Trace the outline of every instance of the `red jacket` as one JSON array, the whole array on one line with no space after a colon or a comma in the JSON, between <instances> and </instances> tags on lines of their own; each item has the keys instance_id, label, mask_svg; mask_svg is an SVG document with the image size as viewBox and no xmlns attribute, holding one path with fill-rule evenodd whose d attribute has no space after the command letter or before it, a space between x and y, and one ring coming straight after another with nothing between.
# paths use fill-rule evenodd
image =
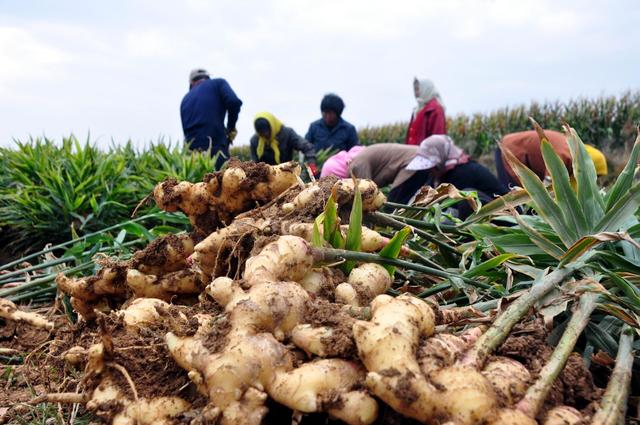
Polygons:
<instances>
[{"instance_id":1,"label":"red jacket","mask_svg":"<svg viewBox=\"0 0 640 425\"><path fill-rule=\"evenodd\" d=\"M425 106L411 119L405 141L408 145L419 145L423 140L432 135L437 134L447 134L446 122L444 109L435 98L425 104Z\"/></svg>"}]
</instances>

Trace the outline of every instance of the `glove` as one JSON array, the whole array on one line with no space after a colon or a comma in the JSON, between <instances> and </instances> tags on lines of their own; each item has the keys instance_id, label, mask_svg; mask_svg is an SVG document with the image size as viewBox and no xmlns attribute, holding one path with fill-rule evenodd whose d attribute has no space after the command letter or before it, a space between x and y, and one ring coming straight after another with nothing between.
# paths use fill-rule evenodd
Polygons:
<instances>
[{"instance_id":1,"label":"glove","mask_svg":"<svg viewBox=\"0 0 640 425\"><path fill-rule=\"evenodd\" d=\"M237 136L237 130L235 129L227 129L226 132L227 139L228 139L231 144Z\"/></svg>"},{"instance_id":2,"label":"glove","mask_svg":"<svg viewBox=\"0 0 640 425\"><path fill-rule=\"evenodd\" d=\"M306 165L310 168L309 169L314 177L317 177L319 173L317 167L315 163L309 163Z\"/></svg>"}]
</instances>

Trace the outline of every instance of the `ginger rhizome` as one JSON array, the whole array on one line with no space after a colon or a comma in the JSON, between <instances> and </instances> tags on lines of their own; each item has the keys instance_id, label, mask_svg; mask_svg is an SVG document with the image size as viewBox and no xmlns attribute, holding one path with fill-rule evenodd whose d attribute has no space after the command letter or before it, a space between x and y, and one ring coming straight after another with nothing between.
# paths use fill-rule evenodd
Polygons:
<instances>
[{"instance_id":1,"label":"ginger rhizome","mask_svg":"<svg viewBox=\"0 0 640 425\"><path fill-rule=\"evenodd\" d=\"M193 184L189 182L179 182L169 179L155 187L153 194L157 204L161 209L171 212L179 210L185 213L196 228L208 233L231 222L236 215L270 201L292 186L298 183L301 170L300 166L294 162L288 162L273 167L263 163L243 163L236 161L230 161L222 171L206 175L203 182Z\"/></svg>"},{"instance_id":2,"label":"ginger rhizome","mask_svg":"<svg viewBox=\"0 0 640 425\"><path fill-rule=\"evenodd\" d=\"M380 263L358 262L346 276L334 263L322 262L327 248L311 246L315 221L332 194L337 206L341 232L345 235L356 183L361 193L365 213L379 209L386 198L371 181L327 178L305 185L299 180L300 167L294 163L277 166L231 162L225 169L195 183L168 180L156 186L154 196L159 208L186 213L194 227L193 233L160 237L128 260L102 259L98 274L86 278L58 277L57 282L75 309L99 337L98 341L70 346L62 356L71 367L84 368L85 376L81 397L89 410L108 422L121 424L172 423L192 417L193 423L260 424L267 418L269 403L278 403L295 412L291 415L320 414L351 424L371 424L380 420L380 412L392 410L425 424L496 424L575 423L586 418L568 400L560 401L537 413L522 410L519 405L540 370L509 352L491 348L478 362L464 360L482 344L487 326L475 326L474 319L487 317L470 307L440 311L436 304L407 293L394 297L387 294L405 290ZM379 252L389 241L374 230L363 226L361 244L363 252ZM154 362L147 369L137 361L146 357L145 350L152 350ZM163 382L163 391L150 392L152 380Z\"/></svg>"},{"instance_id":3,"label":"ginger rhizome","mask_svg":"<svg viewBox=\"0 0 640 425\"><path fill-rule=\"evenodd\" d=\"M173 356L208 397L211 412L215 412L223 424L259 424L266 413L264 402L268 396L293 409L303 412L324 411L351 424L370 424L377 416L377 402L364 391L357 388L363 382L365 371L358 363L340 359L318 360L295 368L292 353L281 343L291 337L292 330L303 323L310 300L310 294L297 282L313 269L313 254L311 246L303 239L293 236L284 236L265 246L261 253L247 260L242 282L248 289L243 289L240 282L226 277L217 277L205 290L228 313L230 328L225 346L215 353L209 351L197 336L181 338L170 332L165 339Z\"/></svg>"},{"instance_id":4,"label":"ginger rhizome","mask_svg":"<svg viewBox=\"0 0 640 425\"><path fill-rule=\"evenodd\" d=\"M54 326L53 322L49 321L43 316L37 313L20 310L12 301L0 297L0 318L8 321L19 322L23 322L35 327L51 330Z\"/></svg>"}]
</instances>

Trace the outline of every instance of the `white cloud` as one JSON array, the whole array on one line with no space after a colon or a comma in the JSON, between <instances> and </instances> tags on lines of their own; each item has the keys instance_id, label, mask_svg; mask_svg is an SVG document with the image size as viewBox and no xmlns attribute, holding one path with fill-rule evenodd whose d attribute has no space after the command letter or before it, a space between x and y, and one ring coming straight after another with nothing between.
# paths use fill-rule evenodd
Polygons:
<instances>
[{"instance_id":1,"label":"white cloud","mask_svg":"<svg viewBox=\"0 0 640 425\"><path fill-rule=\"evenodd\" d=\"M165 32L154 29L149 29L145 30L135 30L126 34L124 40L124 44L127 54L138 57L168 57L176 53L180 46L176 43L176 39L167 36Z\"/></svg>"},{"instance_id":2,"label":"white cloud","mask_svg":"<svg viewBox=\"0 0 640 425\"><path fill-rule=\"evenodd\" d=\"M52 46L41 40L30 31L24 29L8 26L10 27L0 27L0 69L0 91L8 90L10 85L16 82L37 78L53 78L52 72L59 66L70 61L70 56L58 47Z\"/></svg>"},{"instance_id":3,"label":"white cloud","mask_svg":"<svg viewBox=\"0 0 640 425\"><path fill-rule=\"evenodd\" d=\"M165 0L140 0L129 2L94 3L93 17L39 11L37 6L11 16L0 11L0 145L9 145L11 137L43 132L54 137L69 133L86 134L87 128L107 146L111 138L121 142L130 137L143 143L162 134L175 139L181 135L178 105L187 88L186 79L190 68L202 66L227 79L245 103L240 116L238 143L246 143L252 133L251 118L258 110L271 109L285 122L303 134L311 120L318 118L320 97L330 90L342 95L347 105L345 117L357 126L406 120L412 108L411 81L414 75L434 78L451 113L485 110L536 99L563 99L582 94L616 93L622 88L637 88L635 49L640 42L639 13L630 1L604 4L596 1L508 0L412 0L391 2L387 0L313 1L309 0L219 1L190 0L181 3ZM80 1L65 0L69 9L79 9Z\"/></svg>"},{"instance_id":4,"label":"white cloud","mask_svg":"<svg viewBox=\"0 0 640 425\"><path fill-rule=\"evenodd\" d=\"M387 0L353 0L349 1L335 0L316 1L308 0L303 1L295 0L276 0L272 4L277 16L283 17L288 24L309 33L314 33L320 36L334 36L343 37L354 36L362 38L381 39L400 36L410 30L412 24L416 26L420 24L420 17L424 15L432 15L427 2L416 0L407 0L395 5Z\"/></svg>"}]
</instances>

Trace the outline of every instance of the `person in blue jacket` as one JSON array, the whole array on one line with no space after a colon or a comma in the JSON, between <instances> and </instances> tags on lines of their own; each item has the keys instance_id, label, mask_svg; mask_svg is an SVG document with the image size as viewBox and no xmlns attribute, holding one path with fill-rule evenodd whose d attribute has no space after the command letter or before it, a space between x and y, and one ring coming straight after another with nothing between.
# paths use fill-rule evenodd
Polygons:
<instances>
[{"instance_id":1,"label":"person in blue jacket","mask_svg":"<svg viewBox=\"0 0 640 425\"><path fill-rule=\"evenodd\" d=\"M190 72L189 81L189 91L182 100L180 108L182 124L185 140L189 145L189 149L194 150L204 151L210 148L212 156L219 153L216 163L216 169L220 168L229 157L229 146L237 134L236 124L242 103L225 79L219 78L211 79L209 73L203 69L196 69ZM224 121L227 115L226 127Z\"/></svg>"},{"instance_id":2,"label":"person in blue jacket","mask_svg":"<svg viewBox=\"0 0 640 425\"><path fill-rule=\"evenodd\" d=\"M340 151L348 151L354 146L359 144L358 136L355 127L341 117L345 105L342 99L335 94L330 93L324 96L321 102L321 106L322 118L311 123L305 139L312 143L316 152L322 149L330 148Z\"/></svg>"}]
</instances>

